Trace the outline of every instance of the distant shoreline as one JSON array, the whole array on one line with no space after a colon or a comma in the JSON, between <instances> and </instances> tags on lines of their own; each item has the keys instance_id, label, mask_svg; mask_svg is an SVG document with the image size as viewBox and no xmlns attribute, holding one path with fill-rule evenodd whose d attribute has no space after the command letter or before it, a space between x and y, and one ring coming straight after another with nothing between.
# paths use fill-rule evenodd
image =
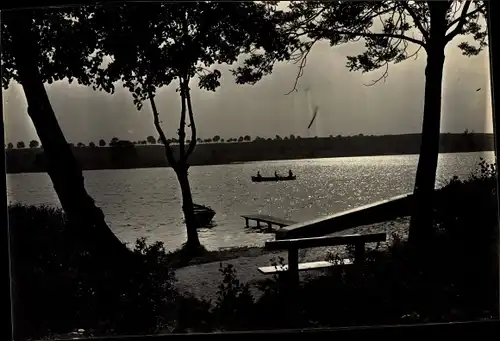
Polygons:
<instances>
[{"instance_id":1,"label":"distant shoreline","mask_svg":"<svg viewBox=\"0 0 500 341\"><path fill-rule=\"evenodd\" d=\"M251 162L274 161L346 157L381 156L408 155L419 154L420 144L420 134L408 134L410 135L358 136L269 140L255 140L251 142L221 143L199 143L188 161L192 166L200 166L241 164ZM164 145L155 145L133 145L125 147L73 147L73 153L82 166L83 170L105 170L159 168L170 167L165 156ZM494 151L494 139L493 134L441 134L440 153L453 153L486 152ZM7 174L32 173L46 172L45 161L45 156L42 148L7 149L6 154ZM174 155L178 153L178 145L173 145Z\"/></svg>"},{"instance_id":2,"label":"distant shoreline","mask_svg":"<svg viewBox=\"0 0 500 341\"><path fill-rule=\"evenodd\" d=\"M343 156L330 156L332 157L325 156L317 157L297 158L277 159L273 159L265 160L267 159L246 161L241 161L226 163L199 164L195 165L191 165L191 167L215 166L222 165L236 165L252 163L258 162L273 161L288 161L305 160L312 159L335 158L364 157L377 156L399 156L419 155L415 153L409 153L407 154L391 154L365 155ZM83 171L106 170L114 170L137 169L166 168L170 168L170 165L159 165L157 166L143 166L123 168L105 168L87 169L83 169ZM29 170L31 171L17 172L7 172L7 174L26 174L45 173L45 170ZM482 151L461 152L463 151L439 153L442 154L452 154L465 153L488 152L494 152L494 150L480 150Z\"/></svg>"}]
</instances>

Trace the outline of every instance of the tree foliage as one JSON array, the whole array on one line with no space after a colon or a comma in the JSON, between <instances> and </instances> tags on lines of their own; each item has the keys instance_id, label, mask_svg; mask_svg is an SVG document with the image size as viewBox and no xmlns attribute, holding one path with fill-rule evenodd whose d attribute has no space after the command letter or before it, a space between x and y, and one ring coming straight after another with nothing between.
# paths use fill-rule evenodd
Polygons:
<instances>
[{"instance_id":1,"label":"tree foliage","mask_svg":"<svg viewBox=\"0 0 500 341\"><path fill-rule=\"evenodd\" d=\"M106 86L97 82L101 80L93 76L101 67L96 49L97 36L95 30L87 22L93 15L92 7L81 7L51 8L40 10L31 10L34 24L32 33L36 35L39 51L39 68L43 82L48 84L65 79L71 83L76 79L78 83L86 86L95 85ZM13 25L16 25L16 16L18 11L2 12L2 33L1 37L2 47L2 85L6 90L12 80L19 81L18 68L12 51L13 45L11 32Z\"/></svg>"},{"instance_id":2,"label":"tree foliage","mask_svg":"<svg viewBox=\"0 0 500 341\"><path fill-rule=\"evenodd\" d=\"M272 71L276 61L280 60L284 53L290 56L290 60L299 66L297 81L303 73L308 55L315 44L320 41L328 41L331 46L364 40L365 50L357 55L347 57L347 67L352 71L368 72L384 67L383 75L373 83L385 79L388 75L387 71L390 63L399 63L416 56L422 48L426 49L437 40L444 46L458 36L466 36L464 40L458 44L464 55L470 56L478 54L487 44L487 34L484 19L487 5L485 1L443 1L438 4L432 1L424 2L383 1L379 2L345 2L341 1L327 2L291 1L286 11L280 12L277 20L280 34L277 38L281 43L262 53L255 53L245 60L244 65L232 70L239 84L249 83L253 84ZM444 17L446 28L441 37L431 35L430 25L440 14Z\"/></svg>"},{"instance_id":3,"label":"tree foliage","mask_svg":"<svg viewBox=\"0 0 500 341\"><path fill-rule=\"evenodd\" d=\"M157 140L152 136L151 135L147 137L147 140L146 138L147 143L152 144L156 144Z\"/></svg>"},{"instance_id":4,"label":"tree foliage","mask_svg":"<svg viewBox=\"0 0 500 341\"><path fill-rule=\"evenodd\" d=\"M36 140L31 140L29 143L29 148L38 148L39 146L39 142Z\"/></svg>"},{"instance_id":5,"label":"tree foliage","mask_svg":"<svg viewBox=\"0 0 500 341\"><path fill-rule=\"evenodd\" d=\"M332 46L363 40L365 47L364 51L356 55L347 57L347 67L352 71L369 72L383 67L382 75L373 81L370 86L387 78L389 63L399 63L417 55L423 47L427 55L426 78L424 90L424 108L422 126L422 138L414 189L415 205L410 226L409 240L416 243L425 242L434 232L432 214L439 149L443 71L446 45L460 35L466 39L457 45L466 56L477 55L486 45L487 34L484 18L487 8L487 3L483 1L459 1L435 1L421 2L411 1L353 2L336 1L332 2L318 2L314 1L290 2L286 11L279 12L279 34L277 39L282 43L263 53L254 53L239 67L233 71L238 83L254 83L273 70L273 66L285 46L293 51L289 59L298 64L298 73L291 91L295 90L307 62L307 58L314 45L320 41L327 41Z\"/></svg>"},{"instance_id":6,"label":"tree foliage","mask_svg":"<svg viewBox=\"0 0 500 341\"><path fill-rule=\"evenodd\" d=\"M135 3L104 5L97 8L93 17L87 19L87 24L97 32L97 52L94 59L100 60L98 64L103 67L93 74L94 80L92 84L94 88L112 93L116 82L121 82L131 93L138 110L142 108L145 100L150 102L153 115L153 121L161 142L164 146L167 159L177 176L181 188L183 207L188 235L187 246L200 246L196 230L198 225L193 208L192 196L188 179L188 159L194 150L198 139L190 87L192 81L196 79L198 88L213 92L220 86L221 72L217 65L234 63L242 53L251 53L263 41L267 41L268 31L277 26L273 23L267 24L274 17L268 16L269 8L276 6L263 3L245 2L215 2L201 1L185 3ZM162 128L159 113L155 100L156 89L175 84L180 95L181 105L178 130L179 154L177 160L170 145L175 139L167 137ZM186 128L190 128L190 136L187 137Z\"/></svg>"},{"instance_id":7,"label":"tree foliage","mask_svg":"<svg viewBox=\"0 0 500 341\"><path fill-rule=\"evenodd\" d=\"M96 73L98 88L109 92L113 91L115 82L120 81L131 92L136 106L140 110L145 102L154 98L156 89L176 83L181 97L181 107L180 122L178 131L181 157L185 159L191 154L196 144L197 136L196 126L189 93L190 82L195 79L199 88L209 91L214 91L219 87L222 74L218 68L219 64L233 64L243 52L248 54L264 45L270 45L269 34L276 26L269 14L275 5L249 2L236 3L199 1L194 3L164 3L108 5L97 11L90 24L103 32L99 37L99 50L112 58L104 71ZM169 146L169 139L159 129L159 118L154 119L163 145ZM189 145L185 151L186 136L185 127L188 120L191 133ZM174 163L173 159L169 156L169 162Z\"/></svg>"}]
</instances>

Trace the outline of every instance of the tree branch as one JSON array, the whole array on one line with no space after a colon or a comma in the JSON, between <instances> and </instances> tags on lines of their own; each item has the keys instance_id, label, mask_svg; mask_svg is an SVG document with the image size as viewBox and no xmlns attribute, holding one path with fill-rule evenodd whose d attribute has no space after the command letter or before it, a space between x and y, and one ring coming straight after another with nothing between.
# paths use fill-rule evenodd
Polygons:
<instances>
[{"instance_id":1,"label":"tree branch","mask_svg":"<svg viewBox=\"0 0 500 341\"><path fill-rule=\"evenodd\" d=\"M404 9L409 13L413 20L413 21L418 28L422 34L425 40L428 40L429 36L428 33L423 26L421 21L419 19L416 14L406 1L402 1L400 2Z\"/></svg>"},{"instance_id":2,"label":"tree branch","mask_svg":"<svg viewBox=\"0 0 500 341\"><path fill-rule=\"evenodd\" d=\"M183 61L180 68L181 72L179 77L180 81L181 110L180 120L179 135L180 159L185 166L186 161L187 157L185 151L185 140L186 110L186 98L189 78L188 73L189 68L187 65L188 61ZM184 49L190 45L189 36L189 32L187 18L187 13L184 13L181 21L183 37ZM187 56L185 57L191 58L191 56Z\"/></svg>"},{"instance_id":3,"label":"tree branch","mask_svg":"<svg viewBox=\"0 0 500 341\"><path fill-rule=\"evenodd\" d=\"M466 1L462 10L460 17L452 21L447 27L446 31L450 29L453 25L457 24L457 25L454 30L451 31L445 38L447 42L453 40L456 36L460 34L466 22L467 17L473 15L478 12L482 10L482 6L479 7L469 13L467 13L471 3L471 1Z\"/></svg>"},{"instance_id":4,"label":"tree branch","mask_svg":"<svg viewBox=\"0 0 500 341\"><path fill-rule=\"evenodd\" d=\"M468 6L469 8L470 6L471 1L466 1L465 5L464 3L464 9L463 7L462 12L460 16L451 22L447 25L447 30L449 30L451 28L461 20L462 20L462 15L464 15L464 11L463 10L468 10ZM475 13L479 11L482 7L478 7L480 8L477 8L473 11L465 15L470 15Z\"/></svg>"},{"instance_id":5,"label":"tree branch","mask_svg":"<svg viewBox=\"0 0 500 341\"><path fill-rule=\"evenodd\" d=\"M172 168L175 170L177 166L177 162L175 159L169 143L161 127L159 119L159 114L155 103L153 94L149 91L149 98L151 105L153 113L154 124L157 131L163 144L164 143L167 160Z\"/></svg>"},{"instance_id":6,"label":"tree branch","mask_svg":"<svg viewBox=\"0 0 500 341\"><path fill-rule=\"evenodd\" d=\"M374 85L378 83L382 80L385 82L383 83L385 83L388 77L389 62L385 62L385 69L382 75L378 78L374 80L369 84L365 84L363 85L369 87Z\"/></svg>"},{"instance_id":7,"label":"tree branch","mask_svg":"<svg viewBox=\"0 0 500 341\"><path fill-rule=\"evenodd\" d=\"M182 158L182 161L185 161L185 136L186 114L186 99L184 87L184 82L183 78L180 77L180 89L181 105L181 109L179 129L178 133L179 137L179 138L180 157Z\"/></svg>"},{"instance_id":8,"label":"tree branch","mask_svg":"<svg viewBox=\"0 0 500 341\"><path fill-rule=\"evenodd\" d=\"M295 91L297 91L297 87L299 80L302 76L304 72L304 68L306 67L307 61L307 57L311 50L314 45L319 39L315 39L315 40L311 42L310 46L309 46L304 53L303 51L301 56L297 62L300 62L299 67L299 69L295 78L294 84L292 89L284 95L288 95Z\"/></svg>"},{"instance_id":9,"label":"tree branch","mask_svg":"<svg viewBox=\"0 0 500 341\"><path fill-rule=\"evenodd\" d=\"M409 37L405 35L401 34L380 33L358 32L354 32L340 31L334 30L333 33L335 34L351 36L356 37L383 37L399 39L406 40L413 43L421 46L425 48L426 46L425 42L422 41L415 38ZM332 32L326 32L326 35L332 35Z\"/></svg>"},{"instance_id":10,"label":"tree branch","mask_svg":"<svg viewBox=\"0 0 500 341\"><path fill-rule=\"evenodd\" d=\"M191 139L189 144L188 149L185 155L185 159L186 159L191 155L195 148L197 141L196 142L197 136L197 131L195 123L193 110L191 101L190 90L188 86L189 78L186 82L186 98L190 123L191 133Z\"/></svg>"}]
</instances>

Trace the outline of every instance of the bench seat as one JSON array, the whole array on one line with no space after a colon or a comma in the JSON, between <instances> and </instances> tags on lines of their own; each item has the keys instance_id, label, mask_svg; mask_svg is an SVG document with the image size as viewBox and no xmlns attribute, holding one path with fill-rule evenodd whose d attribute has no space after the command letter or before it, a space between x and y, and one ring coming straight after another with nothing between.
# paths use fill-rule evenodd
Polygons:
<instances>
[{"instance_id":1,"label":"bench seat","mask_svg":"<svg viewBox=\"0 0 500 341\"><path fill-rule=\"evenodd\" d=\"M298 264L298 271L316 270L335 266L344 265L349 265L353 262L349 259L343 259L341 263L334 263L326 261L321 261L301 263ZM267 266L258 268L258 271L263 274L274 274L288 271L288 264L283 264L285 265Z\"/></svg>"}]
</instances>

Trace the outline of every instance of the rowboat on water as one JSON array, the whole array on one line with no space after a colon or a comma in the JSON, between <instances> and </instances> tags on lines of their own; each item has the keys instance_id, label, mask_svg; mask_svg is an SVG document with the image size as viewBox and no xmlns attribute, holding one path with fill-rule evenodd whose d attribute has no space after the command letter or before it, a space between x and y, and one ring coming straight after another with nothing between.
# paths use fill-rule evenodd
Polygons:
<instances>
[{"instance_id":1,"label":"rowboat on water","mask_svg":"<svg viewBox=\"0 0 500 341\"><path fill-rule=\"evenodd\" d=\"M272 177L254 176L251 177L253 183L254 182L268 182L287 181L296 180L296 176L294 175L290 176L283 177L281 176L275 177L277 176Z\"/></svg>"}]
</instances>

